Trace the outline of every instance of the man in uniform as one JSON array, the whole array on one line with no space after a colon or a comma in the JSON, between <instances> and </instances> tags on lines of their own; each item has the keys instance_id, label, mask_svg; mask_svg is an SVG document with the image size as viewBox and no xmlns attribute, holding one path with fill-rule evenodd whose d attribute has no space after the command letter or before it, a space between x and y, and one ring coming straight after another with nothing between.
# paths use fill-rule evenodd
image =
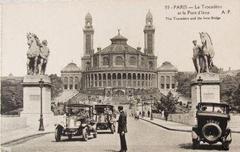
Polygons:
<instances>
[{"instance_id":1,"label":"man in uniform","mask_svg":"<svg viewBox=\"0 0 240 152\"><path fill-rule=\"evenodd\" d=\"M118 109L120 113L120 115L118 121L118 132L120 136L120 140L121 148L120 152L126 152L127 150L127 146L125 137L125 133L127 133L127 117L123 110L123 106L119 106Z\"/></svg>"}]
</instances>

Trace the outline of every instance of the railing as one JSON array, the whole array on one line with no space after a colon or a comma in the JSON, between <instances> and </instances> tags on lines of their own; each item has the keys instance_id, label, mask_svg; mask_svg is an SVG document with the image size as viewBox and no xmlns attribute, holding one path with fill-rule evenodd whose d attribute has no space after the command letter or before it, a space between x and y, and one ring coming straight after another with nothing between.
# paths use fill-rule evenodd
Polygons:
<instances>
[{"instance_id":1,"label":"railing","mask_svg":"<svg viewBox=\"0 0 240 152\"><path fill-rule=\"evenodd\" d=\"M119 70L129 71L130 70L140 71L149 72L155 72L155 69L151 69L144 67L91 67L87 69L86 72L93 71L104 71L102 70L106 71Z\"/></svg>"}]
</instances>

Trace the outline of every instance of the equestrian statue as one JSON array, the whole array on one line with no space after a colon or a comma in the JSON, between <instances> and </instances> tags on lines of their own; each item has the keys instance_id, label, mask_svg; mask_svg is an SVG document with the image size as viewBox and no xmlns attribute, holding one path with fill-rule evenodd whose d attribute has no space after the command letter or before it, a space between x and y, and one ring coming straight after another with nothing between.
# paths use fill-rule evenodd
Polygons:
<instances>
[{"instance_id":1,"label":"equestrian statue","mask_svg":"<svg viewBox=\"0 0 240 152\"><path fill-rule=\"evenodd\" d=\"M213 66L213 59L215 52L214 54L213 45L211 39L208 33L204 32L202 32L198 34L200 34L200 37L202 44L201 46L197 44L197 41L195 40L193 40L193 46L194 44L193 51L193 60L194 66L196 70L197 73L205 73L205 72L209 73L209 69L210 71Z\"/></svg>"},{"instance_id":2,"label":"equestrian statue","mask_svg":"<svg viewBox=\"0 0 240 152\"><path fill-rule=\"evenodd\" d=\"M30 75L45 75L46 68L48 60L49 53L49 49L47 46L47 40L43 40L42 43L40 41L36 34L31 33L27 33L27 43L29 47L28 46L27 57L27 74Z\"/></svg>"}]
</instances>

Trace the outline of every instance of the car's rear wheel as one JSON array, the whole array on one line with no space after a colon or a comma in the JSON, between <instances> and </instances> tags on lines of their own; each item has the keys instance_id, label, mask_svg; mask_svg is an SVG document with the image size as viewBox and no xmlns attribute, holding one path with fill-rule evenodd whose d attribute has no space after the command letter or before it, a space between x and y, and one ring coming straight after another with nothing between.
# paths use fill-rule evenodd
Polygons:
<instances>
[{"instance_id":1,"label":"car's rear wheel","mask_svg":"<svg viewBox=\"0 0 240 152\"><path fill-rule=\"evenodd\" d=\"M192 148L195 149L199 148L200 143L201 142L196 139L193 139L192 142Z\"/></svg>"},{"instance_id":2,"label":"car's rear wheel","mask_svg":"<svg viewBox=\"0 0 240 152\"><path fill-rule=\"evenodd\" d=\"M84 128L82 134L84 142L85 141L89 140L88 139L88 133L87 128Z\"/></svg>"},{"instance_id":3,"label":"car's rear wheel","mask_svg":"<svg viewBox=\"0 0 240 152\"><path fill-rule=\"evenodd\" d=\"M115 126L112 124L110 129L112 134L116 133L115 132Z\"/></svg>"},{"instance_id":4,"label":"car's rear wheel","mask_svg":"<svg viewBox=\"0 0 240 152\"><path fill-rule=\"evenodd\" d=\"M68 135L68 139L71 140L72 139L72 135Z\"/></svg>"},{"instance_id":5,"label":"car's rear wheel","mask_svg":"<svg viewBox=\"0 0 240 152\"><path fill-rule=\"evenodd\" d=\"M97 138L97 133L96 131L93 135L93 138Z\"/></svg>"},{"instance_id":6,"label":"car's rear wheel","mask_svg":"<svg viewBox=\"0 0 240 152\"><path fill-rule=\"evenodd\" d=\"M229 143L227 142L223 142L222 145L222 149L225 150L229 150Z\"/></svg>"},{"instance_id":7,"label":"car's rear wheel","mask_svg":"<svg viewBox=\"0 0 240 152\"><path fill-rule=\"evenodd\" d=\"M59 142L61 139L61 128L56 128L55 131L55 138L56 142Z\"/></svg>"}]
</instances>

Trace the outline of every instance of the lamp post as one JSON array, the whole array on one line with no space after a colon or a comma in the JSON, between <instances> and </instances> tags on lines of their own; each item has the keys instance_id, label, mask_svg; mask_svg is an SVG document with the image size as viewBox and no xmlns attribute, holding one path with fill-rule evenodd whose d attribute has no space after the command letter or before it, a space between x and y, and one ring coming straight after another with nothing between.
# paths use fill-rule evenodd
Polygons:
<instances>
[{"instance_id":1,"label":"lamp post","mask_svg":"<svg viewBox=\"0 0 240 152\"><path fill-rule=\"evenodd\" d=\"M199 86L200 96L200 104L202 101L202 91L201 90L203 78L202 80L201 76L199 76L199 78L197 80Z\"/></svg>"},{"instance_id":2,"label":"lamp post","mask_svg":"<svg viewBox=\"0 0 240 152\"><path fill-rule=\"evenodd\" d=\"M141 101L142 105L142 114L141 112L142 119L144 117L143 112L144 101L141 99L140 99L142 102Z\"/></svg>"},{"instance_id":3,"label":"lamp post","mask_svg":"<svg viewBox=\"0 0 240 152\"><path fill-rule=\"evenodd\" d=\"M90 104L90 100L91 96L88 96L88 104Z\"/></svg>"},{"instance_id":4,"label":"lamp post","mask_svg":"<svg viewBox=\"0 0 240 152\"><path fill-rule=\"evenodd\" d=\"M151 95L151 111L150 120L153 120L152 107L152 103L153 105L152 100L153 102L153 97Z\"/></svg>"},{"instance_id":5,"label":"lamp post","mask_svg":"<svg viewBox=\"0 0 240 152\"><path fill-rule=\"evenodd\" d=\"M42 77L39 82L40 90L40 118L39 122L40 120L39 131L44 131L43 119L42 108L42 89L44 84L44 80L43 82Z\"/></svg>"}]
</instances>

